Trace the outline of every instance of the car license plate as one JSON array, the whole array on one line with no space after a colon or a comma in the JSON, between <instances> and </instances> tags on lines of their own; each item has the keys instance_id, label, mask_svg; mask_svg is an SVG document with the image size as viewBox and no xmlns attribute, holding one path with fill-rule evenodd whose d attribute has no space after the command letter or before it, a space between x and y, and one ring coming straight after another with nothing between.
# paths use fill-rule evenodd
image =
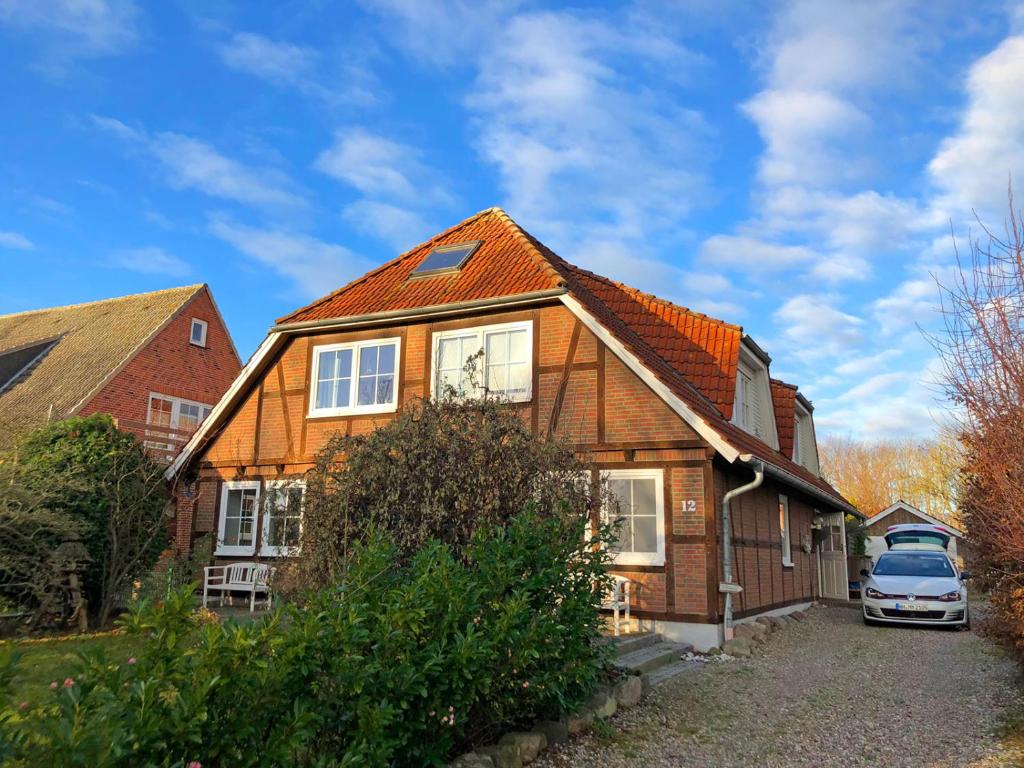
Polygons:
<instances>
[{"instance_id":1,"label":"car license plate","mask_svg":"<svg viewBox=\"0 0 1024 768\"><path fill-rule=\"evenodd\" d=\"M896 603L895 607L896 610L911 611L927 611L928 607L922 604L914 603Z\"/></svg>"}]
</instances>

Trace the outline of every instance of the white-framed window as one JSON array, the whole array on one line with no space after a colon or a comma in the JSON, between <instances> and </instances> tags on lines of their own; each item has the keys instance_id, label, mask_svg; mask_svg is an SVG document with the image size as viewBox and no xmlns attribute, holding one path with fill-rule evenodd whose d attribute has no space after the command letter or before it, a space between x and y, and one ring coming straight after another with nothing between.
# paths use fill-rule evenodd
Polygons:
<instances>
[{"instance_id":1,"label":"white-framed window","mask_svg":"<svg viewBox=\"0 0 1024 768\"><path fill-rule=\"evenodd\" d=\"M803 444L801 433L803 429L801 416L798 412L794 418L793 449L793 461L798 464L804 465Z\"/></svg>"},{"instance_id":2,"label":"white-framed window","mask_svg":"<svg viewBox=\"0 0 1024 768\"><path fill-rule=\"evenodd\" d=\"M615 563L621 565L665 565L664 504L664 471L660 469L630 469L626 470L607 470L601 474L610 494L618 503L617 520L621 521L618 528L618 541L616 546ZM609 519L610 510L606 508L603 513L605 520Z\"/></svg>"},{"instance_id":3,"label":"white-framed window","mask_svg":"<svg viewBox=\"0 0 1024 768\"><path fill-rule=\"evenodd\" d=\"M389 412L397 410L398 368L400 357L400 337L336 344L314 346L311 377L312 391L310 399L309 416L331 416Z\"/></svg>"},{"instance_id":4,"label":"white-framed window","mask_svg":"<svg viewBox=\"0 0 1024 768\"><path fill-rule=\"evenodd\" d=\"M216 554L232 556L237 555L254 555L255 549L260 492L260 481L227 481L223 483L220 504L218 533Z\"/></svg>"},{"instance_id":5,"label":"white-framed window","mask_svg":"<svg viewBox=\"0 0 1024 768\"><path fill-rule=\"evenodd\" d=\"M269 480L265 486L265 494L261 527L260 556L292 556L300 552L305 485L304 480Z\"/></svg>"},{"instance_id":6,"label":"white-framed window","mask_svg":"<svg viewBox=\"0 0 1024 768\"><path fill-rule=\"evenodd\" d=\"M533 321L511 323L437 332L433 336L433 356L435 368L432 380L432 391L436 395L448 385L464 396L499 395L516 402L530 401L532 394ZM470 371L467 367L471 358L477 358Z\"/></svg>"},{"instance_id":7,"label":"white-framed window","mask_svg":"<svg viewBox=\"0 0 1024 768\"><path fill-rule=\"evenodd\" d=\"M192 318L190 330L190 343L196 346L206 347L208 324L207 322L197 318Z\"/></svg>"},{"instance_id":8,"label":"white-framed window","mask_svg":"<svg viewBox=\"0 0 1024 768\"><path fill-rule=\"evenodd\" d=\"M752 410L753 400L755 396L753 389L753 377L740 367L737 372L737 386L735 406L734 422L747 431L753 432L754 428Z\"/></svg>"},{"instance_id":9,"label":"white-framed window","mask_svg":"<svg viewBox=\"0 0 1024 768\"><path fill-rule=\"evenodd\" d=\"M181 398L150 392L147 419L148 424L183 430L195 430L211 412L213 406L206 404Z\"/></svg>"},{"instance_id":10,"label":"white-framed window","mask_svg":"<svg viewBox=\"0 0 1024 768\"><path fill-rule=\"evenodd\" d=\"M782 565L789 566L793 565L791 547L790 507L788 497L780 493L778 498L780 531L782 554Z\"/></svg>"}]
</instances>

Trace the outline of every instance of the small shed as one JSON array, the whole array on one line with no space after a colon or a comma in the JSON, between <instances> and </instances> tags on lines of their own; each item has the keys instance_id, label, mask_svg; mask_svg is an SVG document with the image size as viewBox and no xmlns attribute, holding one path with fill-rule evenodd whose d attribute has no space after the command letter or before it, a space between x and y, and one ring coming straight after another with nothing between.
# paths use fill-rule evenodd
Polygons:
<instances>
[{"instance_id":1,"label":"small shed","mask_svg":"<svg viewBox=\"0 0 1024 768\"><path fill-rule=\"evenodd\" d=\"M963 532L947 522L927 514L906 502L899 500L877 514L867 519L861 528L866 538L866 555L873 559L888 549L883 537L890 526L902 524L927 524L941 526L952 534L948 548L950 556L955 562L962 565L961 555L958 551L958 543L962 542Z\"/></svg>"}]
</instances>

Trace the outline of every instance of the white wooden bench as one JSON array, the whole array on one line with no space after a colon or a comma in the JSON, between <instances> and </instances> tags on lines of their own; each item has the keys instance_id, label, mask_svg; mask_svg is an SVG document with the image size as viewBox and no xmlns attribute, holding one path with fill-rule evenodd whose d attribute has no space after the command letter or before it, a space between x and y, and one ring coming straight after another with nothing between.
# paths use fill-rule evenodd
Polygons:
<instances>
[{"instance_id":1,"label":"white wooden bench","mask_svg":"<svg viewBox=\"0 0 1024 768\"><path fill-rule=\"evenodd\" d=\"M630 620L630 587L631 581L626 577L614 575L612 587L602 603L600 608L613 611L614 637L620 636L620 613L624 607L626 625L629 626Z\"/></svg>"},{"instance_id":2,"label":"white wooden bench","mask_svg":"<svg viewBox=\"0 0 1024 768\"><path fill-rule=\"evenodd\" d=\"M270 581L275 569L266 564L251 562L238 562L227 565L204 567L203 608L207 607L211 592L219 592L220 606L224 604L225 595L231 606L233 591L249 593L250 611L255 611L257 594L265 595L265 607L269 608L271 603L271 592Z\"/></svg>"}]
</instances>

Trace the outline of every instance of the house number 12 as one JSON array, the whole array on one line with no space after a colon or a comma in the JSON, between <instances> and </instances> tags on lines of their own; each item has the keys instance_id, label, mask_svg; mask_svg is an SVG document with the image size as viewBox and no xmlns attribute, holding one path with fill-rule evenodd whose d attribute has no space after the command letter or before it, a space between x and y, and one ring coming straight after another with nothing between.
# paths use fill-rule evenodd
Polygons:
<instances>
[{"instance_id":1,"label":"house number 12","mask_svg":"<svg viewBox=\"0 0 1024 768\"><path fill-rule=\"evenodd\" d=\"M697 504L695 500L691 499L685 499L682 503L682 510L685 512L697 512Z\"/></svg>"}]
</instances>

